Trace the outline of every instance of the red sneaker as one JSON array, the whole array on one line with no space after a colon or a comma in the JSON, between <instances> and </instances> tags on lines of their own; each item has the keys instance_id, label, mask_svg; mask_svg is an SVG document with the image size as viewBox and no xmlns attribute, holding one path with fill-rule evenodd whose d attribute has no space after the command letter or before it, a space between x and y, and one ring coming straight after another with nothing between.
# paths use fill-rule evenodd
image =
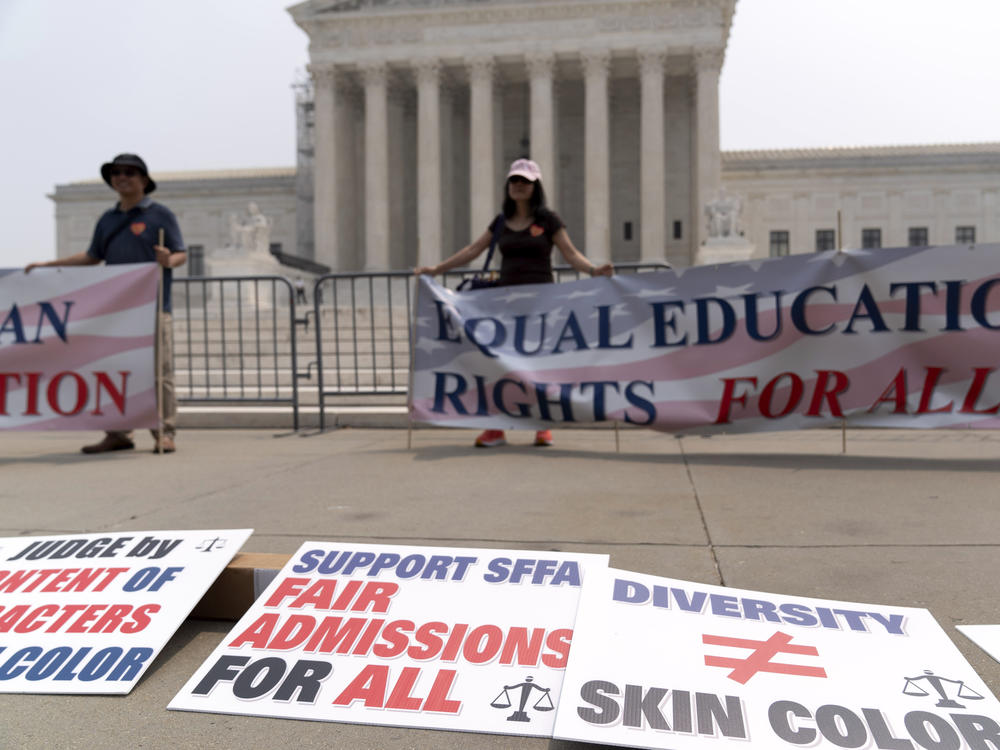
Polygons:
<instances>
[{"instance_id":1,"label":"red sneaker","mask_svg":"<svg viewBox=\"0 0 1000 750\"><path fill-rule=\"evenodd\" d=\"M534 446L551 446L553 443L552 435L550 430L536 431Z\"/></svg>"},{"instance_id":2,"label":"red sneaker","mask_svg":"<svg viewBox=\"0 0 1000 750\"><path fill-rule=\"evenodd\" d=\"M486 430L475 439L475 447L494 447L506 444L504 431L500 430Z\"/></svg>"}]
</instances>

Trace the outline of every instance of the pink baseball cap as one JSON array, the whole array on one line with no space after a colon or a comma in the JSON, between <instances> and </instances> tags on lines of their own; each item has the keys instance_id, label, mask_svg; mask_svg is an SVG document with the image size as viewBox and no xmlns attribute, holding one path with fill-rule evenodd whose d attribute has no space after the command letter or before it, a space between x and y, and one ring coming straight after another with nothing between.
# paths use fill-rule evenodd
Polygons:
<instances>
[{"instance_id":1,"label":"pink baseball cap","mask_svg":"<svg viewBox=\"0 0 1000 750\"><path fill-rule=\"evenodd\" d=\"M520 176L533 182L538 182L541 178L541 172L539 167L534 161L527 159L517 159L511 165L507 175L507 179L513 176Z\"/></svg>"}]
</instances>

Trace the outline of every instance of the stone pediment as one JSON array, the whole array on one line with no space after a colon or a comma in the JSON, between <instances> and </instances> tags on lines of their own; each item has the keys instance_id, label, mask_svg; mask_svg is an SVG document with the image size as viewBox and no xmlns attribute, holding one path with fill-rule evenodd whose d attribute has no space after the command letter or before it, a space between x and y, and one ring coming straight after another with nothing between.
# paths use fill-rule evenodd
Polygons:
<instances>
[{"instance_id":1,"label":"stone pediment","mask_svg":"<svg viewBox=\"0 0 1000 750\"><path fill-rule=\"evenodd\" d=\"M520 55L527 47L552 49L570 55L587 45L605 44L610 46L663 45L671 47L724 49L736 0L307 0L288 9L294 20L309 35L312 65L354 65L361 59L393 57L400 61L424 54L457 61L471 50L489 47L492 55Z\"/></svg>"},{"instance_id":2,"label":"stone pediment","mask_svg":"<svg viewBox=\"0 0 1000 750\"><path fill-rule=\"evenodd\" d=\"M496 4L497 0L334 0L330 2L317 3L315 8L316 14L389 9L424 9L444 7L479 6L490 4ZM521 0L506 0L520 2Z\"/></svg>"},{"instance_id":3,"label":"stone pediment","mask_svg":"<svg viewBox=\"0 0 1000 750\"><path fill-rule=\"evenodd\" d=\"M359 13L363 14L367 11L397 10L401 11L446 9L457 10L467 9L472 10L507 5L550 6L567 5L567 0L307 0L295 8L307 9L309 14L316 17L335 13ZM678 0L655 0L643 4L650 5L669 5ZM680 0L679 5L697 4L706 0ZM711 2L731 3L735 0L710 0ZM731 7L728 12L731 16Z\"/></svg>"}]
</instances>

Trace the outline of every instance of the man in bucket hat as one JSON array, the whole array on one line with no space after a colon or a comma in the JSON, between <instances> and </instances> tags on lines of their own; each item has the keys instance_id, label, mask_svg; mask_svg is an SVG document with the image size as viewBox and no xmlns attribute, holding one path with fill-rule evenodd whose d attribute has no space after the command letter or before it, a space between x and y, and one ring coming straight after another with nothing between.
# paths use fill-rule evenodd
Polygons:
<instances>
[{"instance_id":1,"label":"man in bucket hat","mask_svg":"<svg viewBox=\"0 0 1000 750\"><path fill-rule=\"evenodd\" d=\"M156 189L156 183L150 176L145 163L138 155L123 153L101 166L100 172L103 179L118 195L119 201L98 220L89 249L85 252L46 262L32 263L25 267L25 273L37 267L93 265L103 261L107 264L157 262L163 269L163 295L158 327L163 399L163 432L152 431L155 443L154 452L175 452L176 404L173 373L173 342L171 314L171 288L172 270L186 262L186 252L176 217L168 208L151 200L147 195ZM107 432L103 440L83 447L83 453L99 453L135 448L131 432ZM158 243L161 229L164 237L163 244Z\"/></svg>"}]
</instances>

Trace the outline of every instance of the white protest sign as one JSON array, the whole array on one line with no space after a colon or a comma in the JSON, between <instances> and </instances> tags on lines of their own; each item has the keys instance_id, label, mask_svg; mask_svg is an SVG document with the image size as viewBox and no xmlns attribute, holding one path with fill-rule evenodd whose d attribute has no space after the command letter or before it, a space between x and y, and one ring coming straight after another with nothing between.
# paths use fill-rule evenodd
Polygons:
<instances>
[{"instance_id":1,"label":"white protest sign","mask_svg":"<svg viewBox=\"0 0 1000 750\"><path fill-rule=\"evenodd\" d=\"M188 614L251 534L250 528L237 530L151 531L35 537L0 538L0 692L122 694L129 692Z\"/></svg>"},{"instance_id":2,"label":"white protest sign","mask_svg":"<svg viewBox=\"0 0 1000 750\"><path fill-rule=\"evenodd\" d=\"M878 748L888 750L992 750L1000 746L1000 705L927 610L784 596L687 582L607 569L591 576L581 598L571 660L566 674L555 727L556 738L637 747L682 750L705 748Z\"/></svg>"},{"instance_id":3,"label":"white protest sign","mask_svg":"<svg viewBox=\"0 0 1000 750\"><path fill-rule=\"evenodd\" d=\"M554 552L343 544L306 542L247 613L172 701L170 709L550 737L573 632L579 593L586 578L607 566L608 556Z\"/></svg>"},{"instance_id":4,"label":"white protest sign","mask_svg":"<svg viewBox=\"0 0 1000 750\"><path fill-rule=\"evenodd\" d=\"M967 637L975 643L995 660L1000 662L1000 625L960 625L955 627Z\"/></svg>"}]
</instances>

